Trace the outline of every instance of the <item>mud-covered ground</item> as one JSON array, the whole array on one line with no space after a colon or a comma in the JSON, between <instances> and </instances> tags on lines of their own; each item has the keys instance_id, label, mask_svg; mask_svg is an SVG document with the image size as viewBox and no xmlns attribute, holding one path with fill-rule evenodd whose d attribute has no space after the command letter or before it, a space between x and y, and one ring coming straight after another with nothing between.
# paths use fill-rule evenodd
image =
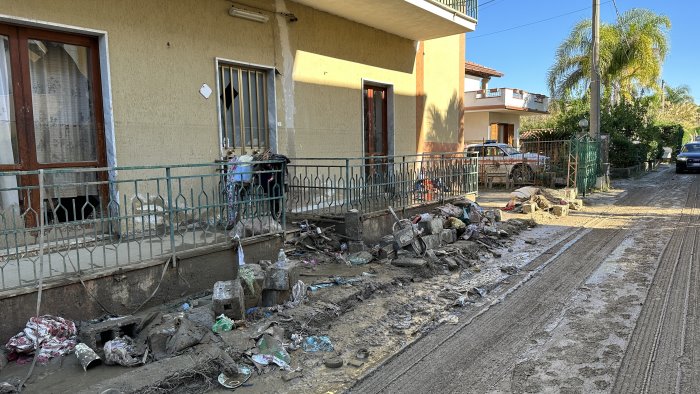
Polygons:
<instances>
[{"instance_id":1,"label":"mud-covered ground","mask_svg":"<svg viewBox=\"0 0 700 394\"><path fill-rule=\"evenodd\" d=\"M305 269L301 278L308 284L330 277L360 278L356 283L316 290L304 304L250 323L247 328L223 336L222 347L235 347L241 352L256 345L248 336L258 326L274 321L289 335L327 335L334 344L334 352L290 351L293 374L273 367L253 375L246 385L235 390L242 393L285 392L338 392L349 389L354 392L418 392L428 387L457 392L581 392L610 391L641 310L662 251L671 236L688 188L681 185L659 194L656 185L668 172L650 174L642 179L616 182L612 190L586 196L584 209L563 218L540 212L531 215L505 213L503 218L537 222L536 226L523 225L502 241L503 246L489 248L461 241L445 249L459 249L470 262L453 271L436 264L430 269L399 268L382 261L352 268L341 264L323 264ZM579 273L581 278L553 287L570 286L560 293L547 294L547 283L542 284L541 301L533 290L531 314L541 313L535 321L504 312L528 329L507 333L499 341L506 349L494 356L489 354L490 342L476 335L466 338L478 351L459 355L460 346L450 346L449 340L471 330L492 331L491 326L478 322L506 307L552 266L567 276L567 267L556 267L564 252L589 240L570 259L583 256L586 249L597 249L599 261L588 265L588 271ZM139 379L138 374L122 367L101 367L84 373L72 358L36 369L25 392L69 392L117 379ZM189 376L174 375L171 390L183 392L228 392L210 379L215 370L198 370ZM478 200L482 206L497 208L506 205L508 192L484 192ZM470 364L483 369L485 364L499 370L495 373L473 372L478 384L466 386L467 378L456 385L447 384L469 373ZM27 369L15 365L2 371L0 378L24 375ZM344 361L341 368L327 368L323 360L338 356ZM633 192L641 195L623 206L612 206ZM405 371L390 371L399 361ZM358 352L369 355L365 359L357 358ZM601 234L588 240L595 229ZM575 263L570 262L572 272L577 270ZM547 305L539 309L538 300ZM216 364L199 367L217 368Z\"/></svg>"}]
</instances>

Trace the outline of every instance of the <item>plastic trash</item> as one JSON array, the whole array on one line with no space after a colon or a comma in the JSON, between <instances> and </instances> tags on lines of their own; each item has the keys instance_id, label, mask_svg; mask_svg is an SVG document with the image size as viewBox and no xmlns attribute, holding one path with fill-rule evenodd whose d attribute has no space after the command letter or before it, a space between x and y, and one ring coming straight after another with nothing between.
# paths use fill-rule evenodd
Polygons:
<instances>
[{"instance_id":1,"label":"plastic trash","mask_svg":"<svg viewBox=\"0 0 700 394\"><path fill-rule=\"evenodd\" d=\"M373 260L373 256L370 252L366 251L359 251L361 252L354 253L348 256L347 260L353 265L363 265L368 263Z\"/></svg>"},{"instance_id":2,"label":"plastic trash","mask_svg":"<svg viewBox=\"0 0 700 394\"><path fill-rule=\"evenodd\" d=\"M257 350L259 353L252 356L252 360L257 363L263 365L268 365L271 363L275 364L286 370L291 370L291 358L281 342L268 334L264 334L257 342Z\"/></svg>"},{"instance_id":3,"label":"plastic trash","mask_svg":"<svg viewBox=\"0 0 700 394\"><path fill-rule=\"evenodd\" d=\"M334 349L332 342L328 336L308 336L302 343L302 349L306 352L320 352L318 351L332 352Z\"/></svg>"},{"instance_id":4,"label":"plastic trash","mask_svg":"<svg viewBox=\"0 0 700 394\"><path fill-rule=\"evenodd\" d=\"M142 363L141 356L135 349L133 340L127 336L118 337L105 343L104 348L105 364L110 365L135 366Z\"/></svg>"},{"instance_id":5,"label":"plastic trash","mask_svg":"<svg viewBox=\"0 0 700 394\"><path fill-rule=\"evenodd\" d=\"M221 332L232 331L235 326L235 322L223 314L217 317L216 321L212 327L212 331L217 333Z\"/></svg>"},{"instance_id":6,"label":"plastic trash","mask_svg":"<svg viewBox=\"0 0 700 394\"><path fill-rule=\"evenodd\" d=\"M282 268L284 268L287 264L288 259L284 251L284 249L280 249L277 259L277 267Z\"/></svg>"},{"instance_id":7,"label":"plastic trash","mask_svg":"<svg viewBox=\"0 0 700 394\"><path fill-rule=\"evenodd\" d=\"M238 258L238 262L239 266L244 266L245 264L245 260L244 262L245 257L244 256L244 252L240 242L239 240L237 251Z\"/></svg>"}]
</instances>

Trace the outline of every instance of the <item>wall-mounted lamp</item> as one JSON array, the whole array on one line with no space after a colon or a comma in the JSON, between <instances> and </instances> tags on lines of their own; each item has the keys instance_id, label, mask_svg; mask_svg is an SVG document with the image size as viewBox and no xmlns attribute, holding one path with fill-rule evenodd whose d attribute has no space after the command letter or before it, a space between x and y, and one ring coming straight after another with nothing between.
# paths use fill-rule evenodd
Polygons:
<instances>
[{"instance_id":1,"label":"wall-mounted lamp","mask_svg":"<svg viewBox=\"0 0 700 394\"><path fill-rule=\"evenodd\" d=\"M229 10L229 15L239 18L245 19L262 23L266 23L269 19L269 17L261 13L256 12L243 9L232 6Z\"/></svg>"}]
</instances>

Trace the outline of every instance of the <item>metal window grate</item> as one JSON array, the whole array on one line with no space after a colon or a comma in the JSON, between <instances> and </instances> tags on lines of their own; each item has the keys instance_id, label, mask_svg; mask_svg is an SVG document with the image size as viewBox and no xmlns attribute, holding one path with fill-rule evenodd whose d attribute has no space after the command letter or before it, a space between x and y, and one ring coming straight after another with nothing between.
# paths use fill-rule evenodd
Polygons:
<instances>
[{"instance_id":1,"label":"metal window grate","mask_svg":"<svg viewBox=\"0 0 700 394\"><path fill-rule=\"evenodd\" d=\"M222 142L224 149L233 148L240 148L244 152L248 149L255 150L269 147L269 127L267 107L268 100L267 93L267 71L233 65L219 64L220 109Z\"/></svg>"}]
</instances>

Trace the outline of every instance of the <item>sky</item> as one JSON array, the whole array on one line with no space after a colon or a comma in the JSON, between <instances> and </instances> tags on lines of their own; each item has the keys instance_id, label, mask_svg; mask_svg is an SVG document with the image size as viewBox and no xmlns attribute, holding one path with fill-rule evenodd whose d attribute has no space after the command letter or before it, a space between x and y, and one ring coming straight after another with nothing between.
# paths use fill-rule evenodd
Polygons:
<instances>
[{"instance_id":1,"label":"sky","mask_svg":"<svg viewBox=\"0 0 700 394\"><path fill-rule=\"evenodd\" d=\"M568 35L575 24L585 18L591 18L592 0L479 0L480 6L476 31L466 34L466 59L505 73L504 77L491 79L490 88L505 87L522 89L531 92L549 95L546 82L546 73L553 63L556 48ZM670 50L664 63L662 79L674 87L684 84L689 86L696 103L700 103L700 45L700 0L614 0L601 0L601 22L614 23L616 16L614 2L621 13L632 8L645 8L669 17L672 25L670 31ZM530 26L517 27L526 24Z\"/></svg>"}]
</instances>

